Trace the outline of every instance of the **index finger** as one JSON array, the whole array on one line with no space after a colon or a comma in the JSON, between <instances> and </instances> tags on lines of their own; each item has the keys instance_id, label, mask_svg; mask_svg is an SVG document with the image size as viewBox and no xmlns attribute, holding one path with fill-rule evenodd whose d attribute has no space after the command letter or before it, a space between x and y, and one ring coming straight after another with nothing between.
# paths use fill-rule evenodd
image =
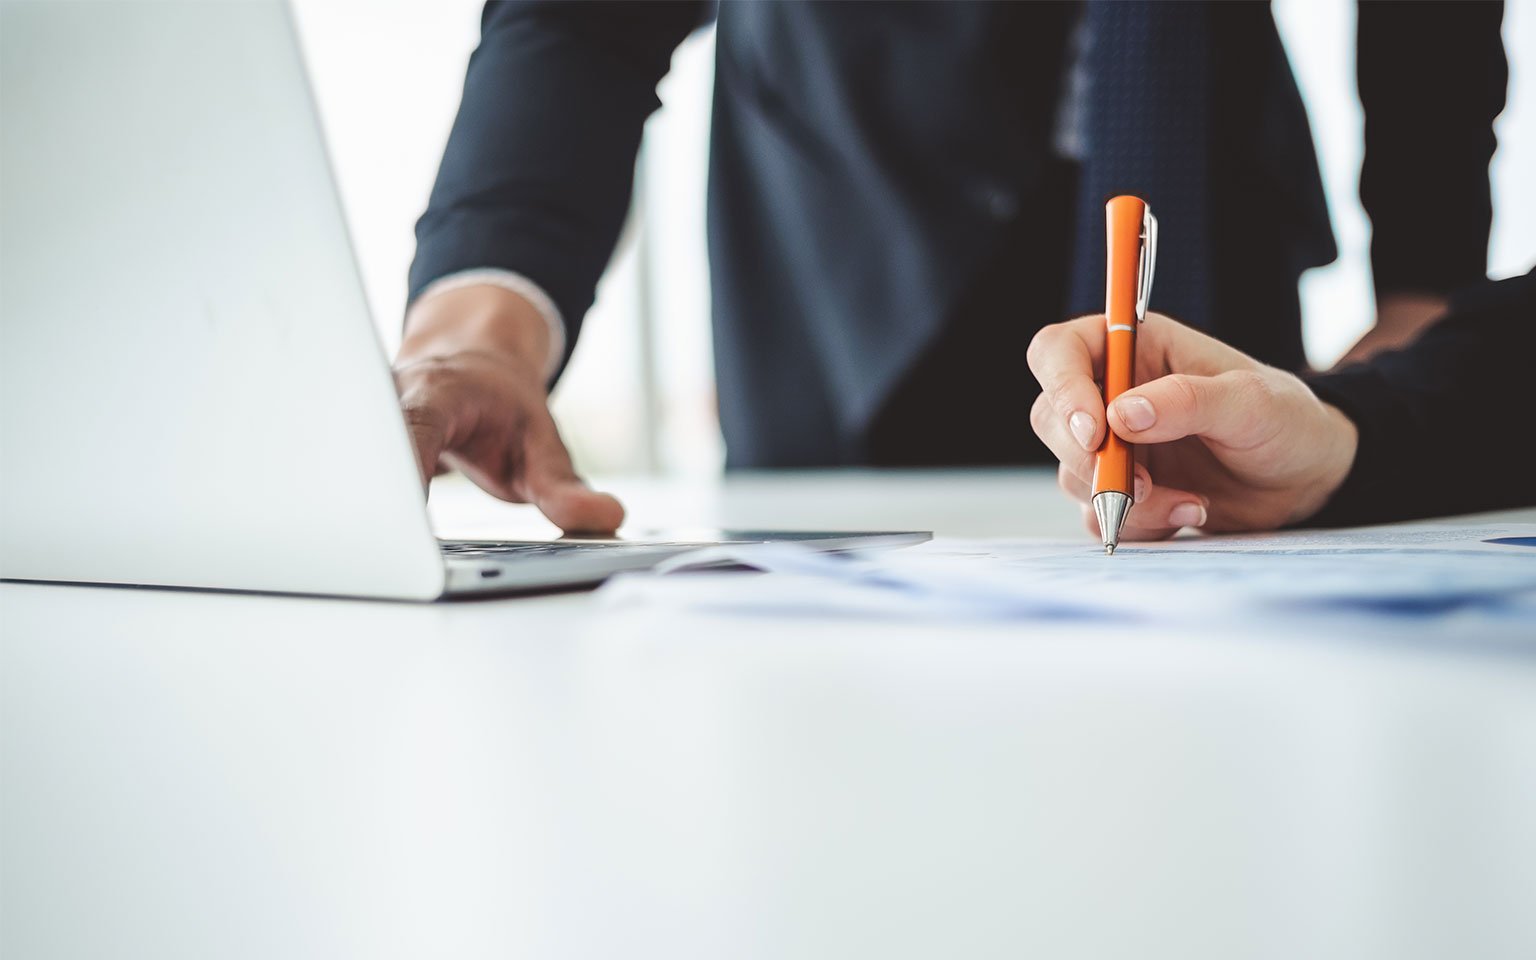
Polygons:
<instances>
[{"instance_id":1,"label":"index finger","mask_svg":"<svg viewBox=\"0 0 1536 960\"><path fill-rule=\"evenodd\" d=\"M610 495L594 491L578 475L553 420L546 411L541 411L530 419L524 439L519 490L527 500L535 504L546 517L567 533L590 533L613 534L623 522L625 510L618 500Z\"/></svg>"},{"instance_id":2,"label":"index finger","mask_svg":"<svg viewBox=\"0 0 1536 960\"><path fill-rule=\"evenodd\" d=\"M1202 376L1215 376L1233 369L1255 369L1263 366L1236 349L1209 335L1162 314L1149 311L1143 323L1138 324L1136 356L1138 383L1170 373L1181 373Z\"/></svg>"},{"instance_id":3,"label":"index finger","mask_svg":"<svg viewBox=\"0 0 1536 960\"><path fill-rule=\"evenodd\" d=\"M1103 315L1091 315L1042 328L1033 339L1027 351L1027 363L1042 387L1042 396L1059 421L1058 426L1065 426L1070 430L1075 414L1091 418L1091 437L1076 429L1070 432L1086 450L1095 448L1102 438L1104 426L1103 398L1095 378L1096 372L1102 370L1105 345Z\"/></svg>"}]
</instances>

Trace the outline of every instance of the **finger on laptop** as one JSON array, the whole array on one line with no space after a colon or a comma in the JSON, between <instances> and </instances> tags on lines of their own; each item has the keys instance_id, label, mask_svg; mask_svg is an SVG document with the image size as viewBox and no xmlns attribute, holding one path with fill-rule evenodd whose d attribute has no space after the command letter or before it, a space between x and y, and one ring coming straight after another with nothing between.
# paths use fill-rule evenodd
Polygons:
<instances>
[{"instance_id":1,"label":"finger on laptop","mask_svg":"<svg viewBox=\"0 0 1536 960\"><path fill-rule=\"evenodd\" d=\"M545 409L531 415L524 436L524 462L515 488L520 497L536 505L545 516L567 533L612 534L622 523L626 512L618 500L609 494L593 491L577 473L553 419Z\"/></svg>"}]
</instances>

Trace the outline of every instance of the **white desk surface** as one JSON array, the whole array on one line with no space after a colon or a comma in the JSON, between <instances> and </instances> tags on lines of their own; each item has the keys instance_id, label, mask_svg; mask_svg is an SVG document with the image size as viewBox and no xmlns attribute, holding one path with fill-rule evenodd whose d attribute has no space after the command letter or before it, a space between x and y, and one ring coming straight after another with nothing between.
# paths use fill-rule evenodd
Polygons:
<instances>
[{"instance_id":1,"label":"white desk surface","mask_svg":"<svg viewBox=\"0 0 1536 960\"><path fill-rule=\"evenodd\" d=\"M0 954L8 958L388 958L1523 957L1536 953L1536 650L1479 645L1460 620L1395 639L1286 634L1257 625L1253 636L1183 635L1030 624L948 627L838 620L755 620L596 609L587 595L430 605L0 584ZM1075 535L1082 530L1046 473L748 476L725 484L616 484L638 520L655 523L932 528L947 535ZM525 512L488 503L448 485L435 506L444 533L498 535L529 528Z\"/></svg>"}]
</instances>

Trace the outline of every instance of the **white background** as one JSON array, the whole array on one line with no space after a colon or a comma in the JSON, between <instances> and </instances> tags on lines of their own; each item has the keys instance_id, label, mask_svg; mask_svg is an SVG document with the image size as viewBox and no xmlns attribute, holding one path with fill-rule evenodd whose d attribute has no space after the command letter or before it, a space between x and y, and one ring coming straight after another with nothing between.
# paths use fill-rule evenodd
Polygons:
<instances>
[{"instance_id":1,"label":"white background","mask_svg":"<svg viewBox=\"0 0 1536 960\"><path fill-rule=\"evenodd\" d=\"M704 235L704 195L713 38L705 32L683 45L660 91L664 106L648 127L637 211L600 290L572 365L556 391L555 411L581 467L599 473L706 473L719 468L721 448L714 416ZM422 211L459 98L465 62L477 39L480 0L296 0L300 25L369 295L384 341L392 352L397 341L416 218ZM1276 0L1276 16L1309 108L1341 255L1335 264L1308 273L1303 282L1306 345L1313 364L1327 366L1370 321L1369 232L1356 192L1361 146L1361 114L1354 83L1354 4L1331 0ZM1511 62L1510 102L1498 125L1500 148L1494 164L1495 218L1490 270L1495 277L1525 272L1536 259L1536 181L1536 66L1522 71L1520 59L1536 65L1536 11L1516 2L1507 7L1504 34Z\"/></svg>"}]
</instances>

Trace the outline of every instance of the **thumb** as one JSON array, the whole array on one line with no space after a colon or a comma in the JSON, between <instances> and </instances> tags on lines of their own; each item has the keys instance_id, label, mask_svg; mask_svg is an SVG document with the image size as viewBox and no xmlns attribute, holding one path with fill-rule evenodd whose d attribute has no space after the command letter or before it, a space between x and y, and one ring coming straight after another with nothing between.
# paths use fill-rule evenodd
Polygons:
<instances>
[{"instance_id":1,"label":"thumb","mask_svg":"<svg viewBox=\"0 0 1536 960\"><path fill-rule=\"evenodd\" d=\"M1162 443L1195 435L1213 444L1240 449L1252 449L1278 435L1283 425L1273 386L1260 370L1235 370L1212 376L1174 374L1153 380L1121 395L1109 407L1106 420L1117 435L1134 443Z\"/></svg>"},{"instance_id":2,"label":"thumb","mask_svg":"<svg viewBox=\"0 0 1536 960\"><path fill-rule=\"evenodd\" d=\"M525 454L518 491L522 498L534 504L552 522L568 533L591 533L612 534L624 522L625 510L618 500L610 495L593 491L576 473L569 454L548 411L542 411L529 425L525 437Z\"/></svg>"}]
</instances>

